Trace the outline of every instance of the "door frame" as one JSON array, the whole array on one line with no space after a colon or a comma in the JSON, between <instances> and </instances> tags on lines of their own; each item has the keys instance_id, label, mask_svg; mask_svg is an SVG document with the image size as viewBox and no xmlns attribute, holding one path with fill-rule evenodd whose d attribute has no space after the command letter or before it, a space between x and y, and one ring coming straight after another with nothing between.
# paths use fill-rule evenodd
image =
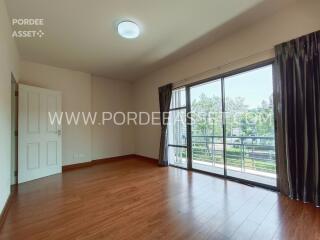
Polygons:
<instances>
[{"instance_id":1,"label":"door frame","mask_svg":"<svg viewBox=\"0 0 320 240\"><path fill-rule=\"evenodd\" d=\"M187 84L184 86L177 87L176 89L183 87L185 87L186 95L186 108L187 112L186 116L187 130L187 170L192 171L199 172L204 174L209 175L238 182L246 185L262 187L270 190L279 191L278 176L276 182L276 186L267 185L262 183L255 182L230 176L227 175L226 162L226 153L227 152L223 151L224 175L204 171L192 168L192 147L191 124L191 120L187 114L191 112L190 93L190 88L201 84L216 81L221 79L222 115L223 141L223 148L226 149L226 130L225 107L225 100L224 79L231 76L246 72L252 70L270 65L272 65L274 70L275 58L270 59L266 60L237 69L233 70L204 79L193 83ZM276 173L278 173L278 152L276 128L277 116L278 115L274 114L274 129L275 143ZM275 99L275 88L274 79L273 80L273 99ZM274 113L276 113L275 108L275 101L273 101L273 105ZM175 167L177 166L171 165Z\"/></svg>"},{"instance_id":2,"label":"door frame","mask_svg":"<svg viewBox=\"0 0 320 240\"><path fill-rule=\"evenodd\" d=\"M18 183L18 84L15 77L13 73L11 73L11 175L11 185L14 185Z\"/></svg>"}]
</instances>

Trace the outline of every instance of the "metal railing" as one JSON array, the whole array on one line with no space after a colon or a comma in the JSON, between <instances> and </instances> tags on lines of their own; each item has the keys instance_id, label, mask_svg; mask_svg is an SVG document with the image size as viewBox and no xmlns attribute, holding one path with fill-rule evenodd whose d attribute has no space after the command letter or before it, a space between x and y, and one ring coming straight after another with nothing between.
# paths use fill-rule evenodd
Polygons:
<instances>
[{"instance_id":1,"label":"metal railing","mask_svg":"<svg viewBox=\"0 0 320 240\"><path fill-rule=\"evenodd\" d=\"M275 146L275 142L273 137L242 136L243 137L226 137L226 163L227 167L236 169L238 171L245 172L249 170L257 172L257 174L262 173L267 173L276 174ZM192 160L215 166L223 167L224 162L223 159L223 136L192 136Z\"/></svg>"}]
</instances>

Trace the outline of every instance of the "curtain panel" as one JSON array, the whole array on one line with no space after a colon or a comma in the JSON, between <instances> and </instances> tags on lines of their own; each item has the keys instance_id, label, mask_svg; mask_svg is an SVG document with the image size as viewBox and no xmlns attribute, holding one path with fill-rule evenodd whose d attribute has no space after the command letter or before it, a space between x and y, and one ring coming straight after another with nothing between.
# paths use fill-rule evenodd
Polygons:
<instances>
[{"instance_id":1,"label":"curtain panel","mask_svg":"<svg viewBox=\"0 0 320 240\"><path fill-rule=\"evenodd\" d=\"M314 202L316 206L320 206L320 163L319 159L320 149L320 31L280 44L275 47L276 54L275 71L275 102L278 155L278 179L281 192L288 195L292 198L306 202Z\"/></svg>"},{"instance_id":2,"label":"curtain panel","mask_svg":"<svg viewBox=\"0 0 320 240\"><path fill-rule=\"evenodd\" d=\"M168 166L169 163L168 158L167 133L167 128L169 113L171 100L172 90L172 84L169 84L158 88L159 96L159 104L160 110L161 128L160 144L159 155L159 165L162 166Z\"/></svg>"}]
</instances>

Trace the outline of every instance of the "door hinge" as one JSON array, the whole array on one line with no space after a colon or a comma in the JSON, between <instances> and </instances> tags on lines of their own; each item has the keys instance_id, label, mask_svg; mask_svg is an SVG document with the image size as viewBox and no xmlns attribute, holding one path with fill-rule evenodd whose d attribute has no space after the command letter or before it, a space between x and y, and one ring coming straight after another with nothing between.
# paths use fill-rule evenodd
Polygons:
<instances>
[{"instance_id":1,"label":"door hinge","mask_svg":"<svg viewBox=\"0 0 320 240\"><path fill-rule=\"evenodd\" d=\"M18 171L16 169L14 172L14 176L17 177L18 173Z\"/></svg>"},{"instance_id":2,"label":"door hinge","mask_svg":"<svg viewBox=\"0 0 320 240\"><path fill-rule=\"evenodd\" d=\"M14 136L18 136L18 130L15 130L14 132Z\"/></svg>"},{"instance_id":3,"label":"door hinge","mask_svg":"<svg viewBox=\"0 0 320 240\"><path fill-rule=\"evenodd\" d=\"M18 96L19 95L18 91L15 91L15 96Z\"/></svg>"}]
</instances>

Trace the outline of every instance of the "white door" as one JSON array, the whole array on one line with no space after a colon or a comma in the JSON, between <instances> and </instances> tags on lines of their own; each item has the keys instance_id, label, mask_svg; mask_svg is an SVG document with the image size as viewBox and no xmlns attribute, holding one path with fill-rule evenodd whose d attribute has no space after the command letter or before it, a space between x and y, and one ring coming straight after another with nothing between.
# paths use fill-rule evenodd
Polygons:
<instances>
[{"instance_id":1,"label":"white door","mask_svg":"<svg viewBox=\"0 0 320 240\"><path fill-rule=\"evenodd\" d=\"M24 182L55 174L60 173L62 168L61 147L61 126L56 122L52 125L50 121L49 112L53 115L56 111L59 115L61 112L61 93L56 91L19 84L19 97L18 120L18 183Z\"/></svg>"}]
</instances>

